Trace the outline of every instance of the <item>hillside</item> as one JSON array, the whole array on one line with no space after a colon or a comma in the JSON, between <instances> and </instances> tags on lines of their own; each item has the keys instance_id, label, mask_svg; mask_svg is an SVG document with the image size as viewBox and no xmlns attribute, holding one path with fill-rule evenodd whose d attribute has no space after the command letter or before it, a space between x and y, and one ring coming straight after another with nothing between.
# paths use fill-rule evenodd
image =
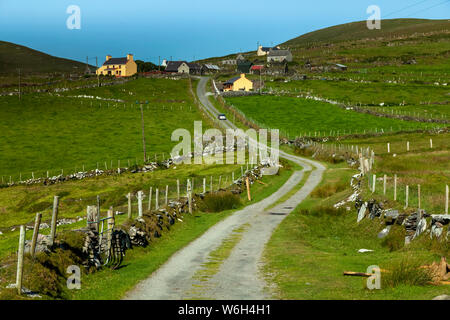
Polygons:
<instances>
[{"instance_id":1,"label":"hillside","mask_svg":"<svg viewBox=\"0 0 450 320\"><path fill-rule=\"evenodd\" d=\"M380 30L370 30L367 28L366 21L353 22L322 29L305 34L281 44L283 46L300 46L314 42L334 42L354 40L360 40L368 38L390 37L397 36L408 36L419 33L441 32L444 30L450 30L450 20L444 20L409 19L392 19L390 20L382 20Z\"/></svg>"},{"instance_id":2,"label":"hillside","mask_svg":"<svg viewBox=\"0 0 450 320\"><path fill-rule=\"evenodd\" d=\"M36 74L61 72L68 73L83 73L86 67L84 63L78 62L73 60L56 57L47 54L27 47L8 42L0 41L0 74L6 75L7 74L17 73L17 69L20 68L23 74Z\"/></svg>"}]
</instances>

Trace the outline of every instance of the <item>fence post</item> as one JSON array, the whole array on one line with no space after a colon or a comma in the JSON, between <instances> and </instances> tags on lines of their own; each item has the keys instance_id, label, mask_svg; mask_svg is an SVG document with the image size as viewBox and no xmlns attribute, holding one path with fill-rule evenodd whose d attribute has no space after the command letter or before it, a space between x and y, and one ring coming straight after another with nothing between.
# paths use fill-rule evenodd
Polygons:
<instances>
[{"instance_id":1,"label":"fence post","mask_svg":"<svg viewBox=\"0 0 450 320\"><path fill-rule=\"evenodd\" d=\"M159 208L159 190L160 189L156 188L155 199L155 210L158 210Z\"/></svg>"},{"instance_id":2,"label":"fence post","mask_svg":"<svg viewBox=\"0 0 450 320\"><path fill-rule=\"evenodd\" d=\"M143 191L138 191L137 197L138 201L138 217L142 217L143 215L143 209L142 205L143 195Z\"/></svg>"},{"instance_id":3,"label":"fence post","mask_svg":"<svg viewBox=\"0 0 450 320\"><path fill-rule=\"evenodd\" d=\"M166 185L165 200L165 204L167 207L168 203L168 185Z\"/></svg>"},{"instance_id":4,"label":"fence post","mask_svg":"<svg viewBox=\"0 0 450 320\"><path fill-rule=\"evenodd\" d=\"M221 176L219 176L218 189L217 189L219 192L221 185Z\"/></svg>"},{"instance_id":5,"label":"fence post","mask_svg":"<svg viewBox=\"0 0 450 320\"><path fill-rule=\"evenodd\" d=\"M390 152L390 143L387 143L387 150L389 154Z\"/></svg>"},{"instance_id":6,"label":"fence post","mask_svg":"<svg viewBox=\"0 0 450 320\"><path fill-rule=\"evenodd\" d=\"M421 188L419 183L418 186L418 209L421 209Z\"/></svg>"},{"instance_id":7,"label":"fence post","mask_svg":"<svg viewBox=\"0 0 450 320\"><path fill-rule=\"evenodd\" d=\"M151 210L152 193L152 187L150 187L149 193L149 197L148 210Z\"/></svg>"},{"instance_id":8,"label":"fence post","mask_svg":"<svg viewBox=\"0 0 450 320\"><path fill-rule=\"evenodd\" d=\"M180 186L179 179L177 179L177 200L181 199L180 198Z\"/></svg>"},{"instance_id":9,"label":"fence post","mask_svg":"<svg viewBox=\"0 0 450 320\"><path fill-rule=\"evenodd\" d=\"M386 178L387 180L386 174L384 174L383 181L383 194L386 195Z\"/></svg>"},{"instance_id":10,"label":"fence post","mask_svg":"<svg viewBox=\"0 0 450 320\"><path fill-rule=\"evenodd\" d=\"M395 174L394 177L394 201L398 200L397 199L397 174Z\"/></svg>"},{"instance_id":11,"label":"fence post","mask_svg":"<svg viewBox=\"0 0 450 320\"><path fill-rule=\"evenodd\" d=\"M129 193L127 194L128 202L128 219L131 219L132 217L132 197L131 193Z\"/></svg>"},{"instance_id":12,"label":"fence post","mask_svg":"<svg viewBox=\"0 0 450 320\"><path fill-rule=\"evenodd\" d=\"M408 206L409 194L409 187L410 186L406 185L406 189L405 202L405 210Z\"/></svg>"},{"instance_id":13,"label":"fence post","mask_svg":"<svg viewBox=\"0 0 450 320\"><path fill-rule=\"evenodd\" d=\"M22 291L23 266L25 238L25 232L26 234L25 226L21 225L20 228L19 242L17 266L16 283L16 287L18 291L18 294L21 295Z\"/></svg>"},{"instance_id":14,"label":"fence post","mask_svg":"<svg viewBox=\"0 0 450 320\"><path fill-rule=\"evenodd\" d=\"M430 141L430 148L433 148L433 143L431 138Z\"/></svg>"},{"instance_id":15,"label":"fence post","mask_svg":"<svg viewBox=\"0 0 450 320\"><path fill-rule=\"evenodd\" d=\"M235 179L234 178L234 170L232 173L232 182L233 184Z\"/></svg>"},{"instance_id":16,"label":"fence post","mask_svg":"<svg viewBox=\"0 0 450 320\"><path fill-rule=\"evenodd\" d=\"M41 213L37 213L36 215L34 227L33 232L31 247L31 256L34 257L35 255L35 251L39 230L42 215Z\"/></svg>"},{"instance_id":17,"label":"fence post","mask_svg":"<svg viewBox=\"0 0 450 320\"><path fill-rule=\"evenodd\" d=\"M377 175L373 174L372 189L372 193L376 192L375 191L376 185L376 176Z\"/></svg>"},{"instance_id":18,"label":"fence post","mask_svg":"<svg viewBox=\"0 0 450 320\"><path fill-rule=\"evenodd\" d=\"M205 195L206 191L206 178L203 178L203 192Z\"/></svg>"},{"instance_id":19,"label":"fence post","mask_svg":"<svg viewBox=\"0 0 450 320\"><path fill-rule=\"evenodd\" d=\"M192 206L191 189L191 184L189 178L187 181L187 191L188 203L189 213L192 214Z\"/></svg>"},{"instance_id":20,"label":"fence post","mask_svg":"<svg viewBox=\"0 0 450 320\"><path fill-rule=\"evenodd\" d=\"M210 180L210 191L212 194L213 190L213 178L211 175Z\"/></svg>"},{"instance_id":21,"label":"fence post","mask_svg":"<svg viewBox=\"0 0 450 320\"><path fill-rule=\"evenodd\" d=\"M247 192L248 200L251 201L250 185L249 181L249 177L246 177L246 184Z\"/></svg>"},{"instance_id":22,"label":"fence post","mask_svg":"<svg viewBox=\"0 0 450 320\"><path fill-rule=\"evenodd\" d=\"M112 241L112 237L113 229L115 224L114 213L112 207L110 207L110 208L107 212L108 221L107 224L108 228L107 239L107 252L109 252L111 248Z\"/></svg>"},{"instance_id":23,"label":"fence post","mask_svg":"<svg viewBox=\"0 0 450 320\"><path fill-rule=\"evenodd\" d=\"M449 186L447 185L446 184L445 200L445 214L448 214L449 200Z\"/></svg>"},{"instance_id":24,"label":"fence post","mask_svg":"<svg viewBox=\"0 0 450 320\"><path fill-rule=\"evenodd\" d=\"M59 196L54 196L53 208L52 213L51 225L50 240L50 245L52 246L54 243L55 238L56 234L56 228L58 212L59 202Z\"/></svg>"},{"instance_id":25,"label":"fence post","mask_svg":"<svg viewBox=\"0 0 450 320\"><path fill-rule=\"evenodd\" d=\"M87 206L87 214L86 219L87 227L92 230L94 230L98 232L99 226L99 224L97 223L88 223L98 221L97 207L95 206Z\"/></svg>"},{"instance_id":26,"label":"fence post","mask_svg":"<svg viewBox=\"0 0 450 320\"><path fill-rule=\"evenodd\" d=\"M410 143L411 142L407 141L407 152L411 151L410 150Z\"/></svg>"}]
</instances>

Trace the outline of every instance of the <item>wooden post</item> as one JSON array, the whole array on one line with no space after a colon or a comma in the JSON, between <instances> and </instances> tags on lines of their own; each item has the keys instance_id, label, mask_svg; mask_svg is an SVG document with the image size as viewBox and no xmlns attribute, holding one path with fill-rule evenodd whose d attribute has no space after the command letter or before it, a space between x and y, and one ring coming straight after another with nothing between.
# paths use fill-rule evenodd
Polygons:
<instances>
[{"instance_id":1,"label":"wooden post","mask_svg":"<svg viewBox=\"0 0 450 320\"><path fill-rule=\"evenodd\" d=\"M383 181L383 194L386 195L386 178L387 180L386 174L384 174Z\"/></svg>"},{"instance_id":2,"label":"wooden post","mask_svg":"<svg viewBox=\"0 0 450 320\"><path fill-rule=\"evenodd\" d=\"M177 200L181 199L180 198L180 186L179 179L177 179Z\"/></svg>"},{"instance_id":3,"label":"wooden post","mask_svg":"<svg viewBox=\"0 0 450 320\"><path fill-rule=\"evenodd\" d=\"M98 232L99 224L97 223L89 223L92 222L98 221L97 207L95 206L87 206L87 214L86 218L87 228Z\"/></svg>"},{"instance_id":4,"label":"wooden post","mask_svg":"<svg viewBox=\"0 0 450 320\"><path fill-rule=\"evenodd\" d=\"M19 242L17 266L16 283L16 287L19 295L21 295L22 291L23 266L24 255L25 235L26 233L25 226L21 225L20 228Z\"/></svg>"},{"instance_id":5,"label":"wooden post","mask_svg":"<svg viewBox=\"0 0 450 320\"><path fill-rule=\"evenodd\" d=\"M243 177L244 176L243 167L242 165L241 167L241 177Z\"/></svg>"},{"instance_id":6,"label":"wooden post","mask_svg":"<svg viewBox=\"0 0 450 320\"><path fill-rule=\"evenodd\" d=\"M421 188L419 183L418 186L418 209L421 209Z\"/></svg>"},{"instance_id":7,"label":"wooden post","mask_svg":"<svg viewBox=\"0 0 450 320\"><path fill-rule=\"evenodd\" d=\"M56 228L58 212L59 202L59 196L54 196L53 208L52 213L51 225L50 238L50 245L52 246L54 243L55 238L56 234Z\"/></svg>"},{"instance_id":8,"label":"wooden post","mask_svg":"<svg viewBox=\"0 0 450 320\"><path fill-rule=\"evenodd\" d=\"M407 141L407 152L411 151L410 150L410 143L411 142Z\"/></svg>"},{"instance_id":9,"label":"wooden post","mask_svg":"<svg viewBox=\"0 0 450 320\"><path fill-rule=\"evenodd\" d=\"M249 177L246 177L246 186L247 190L248 200L251 201L250 185L249 181Z\"/></svg>"},{"instance_id":10,"label":"wooden post","mask_svg":"<svg viewBox=\"0 0 450 320\"><path fill-rule=\"evenodd\" d=\"M138 217L142 217L143 215L143 209L142 205L143 197L143 191L138 191L137 197L138 201Z\"/></svg>"},{"instance_id":11,"label":"wooden post","mask_svg":"<svg viewBox=\"0 0 450 320\"><path fill-rule=\"evenodd\" d=\"M218 189L217 190L219 191L221 187L221 176L219 176Z\"/></svg>"},{"instance_id":12,"label":"wooden post","mask_svg":"<svg viewBox=\"0 0 450 320\"><path fill-rule=\"evenodd\" d=\"M203 178L203 192L205 195L206 191L206 178Z\"/></svg>"},{"instance_id":13,"label":"wooden post","mask_svg":"<svg viewBox=\"0 0 450 320\"><path fill-rule=\"evenodd\" d=\"M449 186L447 185L446 184L445 200L445 214L448 214L449 202Z\"/></svg>"},{"instance_id":14,"label":"wooden post","mask_svg":"<svg viewBox=\"0 0 450 320\"><path fill-rule=\"evenodd\" d=\"M128 219L131 219L132 217L132 197L131 193L129 193L127 194L128 202Z\"/></svg>"},{"instance_id":15,"label":"wooden post","mask_svg":"<svg viewBox=\"0 0 450 320\"><path fill-rule=\"evenodd\" d=\"M158 210L159 208L159 190L160 189L156 188L155 199L155 210Z\"/></svg>"},{"instance_id":16,"label":"wooden post","mask_svg":"<svg viewBox=\"0 0 450 320\"><path fill-rule=\"evenodd\" d=\"M232 182L233 184L235 180L234 177L234 170L232 173Z\"/></svg>"},{"instance_id":17,"label":"wooden post","mask_svg":"<svg viewBox=\"0 0 450 320\"><path fill-rule=\"evenodd\" d=\"M390 152L390 143L387 143L387 150L389 154Z\"/></svg>"},{"instance_id":18,"label":"wooden post","mask_svg":"<svg viewBox=\"0 0 450 320\"><path fill-rule=\"evenodd\" d=\"M165 199L165 203L166 207L168 204L168 194L169 190L168 185L166 185Z\"/></svg>"},{"instance_id":19,"label":"wooden post","mask_svg":"<svg viewBox=\"0 0 450 320\"><path fill-rule=\"evenodd\" d=\"M192 205L191 188L191 184L189 178L187 181L187 191L188 203L189 213L192 214Z\"/></svg>"},{"instance_id":20,"label":"wooden post","mask_svg":"<svg viewBox=\"0 0 450 320\"><path fill-rule=\"evenodd\" d=\"M108 221L107 224L108 228L107 226L108 233L107 231L107 252L109 252L111 248L112 240L112 234L115 223L114 214L112 207L110 207L110 208L107 212Z\"/></svg>"},{"instance_id":21,"label":"wooden post","mask_svg":"<svg viewBox=\"0 0 450 320\"><path fill-rule=\"evenodd\" d=\"M38 236L39 232L40 223L41 221L42 215L41 213L37 213L36 215L34 227L33 232L33 234L31 246L31 250L30 252L32 257L36 256L35 255L35 250Z\"/></svg>"},{"instance_id":22,"label":"wooden post","mask_svg":"<svg viewBox=\"0 0 450 320\"><path fill-rule=\"evenodd\" d=\"M211 175L210 180L210 191L212 194L213 190L213 178Z\"/></svg>"},{"instance_id":23,"label":"wooden post","mask_svg":"<svg viewBox=\"0 0 450 320\"><path fill-rule=\"evenodd\" d=\"M150 187L149 193L149 197L148 210L151 210L152 194L152 187Z\"/></svg>"},{"instance_id":24,"label":"wooden post","mask_svg":"<svg viewBox=\"0 0 450 320\"><path fill-rule=\"evenodd\" d=\"M405 210L408 206L409 194L409 187L410 186L406 185L406 189L405 202Z\"/></svg>"},{"instance_id":25,"label":"wooden post","mask_svg":"<svg viewBox=\"0 0 450 320\"><path fill-rule=\"evenodd\" d=\"M433 143L431 138L430 141L430 148L433 148Z\"/></svg>"},{"instance_id":26,"label":"wooden post","mask_svg":"<svg viewBox=\"0 0 450 320\"><path fill-rule=\"evenodd\" d=\"M395 174L394 177L394 201L398 200L397 199L397 174Z\"/></svg>"},{"instance_id":27,"label":"wooden post","mask_svg":"<svg viewBox=\"0 0 450 320\"><path fill-rule=\"evenodd\" d=\"M375 191L376 185L376 176L377 175L373 174L372 187L372 193L376 192Z\"/></svg>"}]
</instances>

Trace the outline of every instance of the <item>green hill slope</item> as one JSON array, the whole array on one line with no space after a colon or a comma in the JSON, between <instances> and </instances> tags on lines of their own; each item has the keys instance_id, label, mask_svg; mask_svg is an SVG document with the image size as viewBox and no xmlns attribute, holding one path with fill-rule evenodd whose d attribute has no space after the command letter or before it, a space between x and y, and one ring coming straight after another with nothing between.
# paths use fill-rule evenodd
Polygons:
<instances>
[{"instance_id":1,"label":"green hill slope","mask_svg":"<svg viewBox=\"0 0 450 320\"><path fill-rule=\"evenodd\" d=\"M367 28L366 21L353 22L335 26L311 32L290 40L282 44L282 46L300 46L314 42L334 42L354 40L359 40L367 38L373 38L411 35L417 33L441 32L445 30L450 30L450 20L437 20L415 19L392 19L390 20L382 20L380 30L370 30Z\"/></svg>"},{"instance_id":2,"label":"green hill slope","mask_svg":"<svg viewBox=\"0 0 450 320\"><path fill-rule=\"evenodd\" d=\"M4 75L7 74L17 73L17 69L20 68L24 74L29 74L31 73L36 74L60 72L83 73L86 67L84 63L62 58L55 57L36 50L31 49L27 47L8 42L0 41L0 74Z\"/></svg>"}]
</instances>

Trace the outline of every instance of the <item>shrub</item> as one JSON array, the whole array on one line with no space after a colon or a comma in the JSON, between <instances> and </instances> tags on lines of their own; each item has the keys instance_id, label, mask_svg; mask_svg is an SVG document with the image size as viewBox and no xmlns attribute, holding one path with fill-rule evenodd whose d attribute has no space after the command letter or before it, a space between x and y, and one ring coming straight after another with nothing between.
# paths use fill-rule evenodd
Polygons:
<instances>
[{"instance_id":1,"label":"shrub","mask_svg":"<svg viewBox=\"0 0 450 320\"><path fill-rule=\"evenodd\" d=\"M396 225L394 224L391 229L388 235L383 239L382 244L383 246L388 247L391 252L399 250L404 247L406 232L405 228L402 226Z\"/></svg>"},{"instance_id":2,"label":"shrub","mask_svg":"<svg viewBox=\"0 0 450 320\"><path fill-rule=\"evenodd\" d=\"M432 281L432 275L430 271L426 269L420 267L423 263L418 259L411 256L407 256L399 260L392 262L387 267L387 272L383 274L382 281L382 285L385 287L395 287L400 285L419 286L424 286L428 284Z\"/></svg>"},{"instance_id":3,"label":"shrub","mask_svg":"<svg viewBox=\"0 0 450 320\"><path fill-rule=\"evenodd\" d=\"M240 204L240 196L236 195L229 191L221 191L219 192L206 194L202 202L200 202L199 207L201 211L208 212L220 212L226 210L233 209L237 208Z\"/></svg>"},{"instance_id":4,"label":"shrub","mask_svg":"<svg viewBox=\"0 0 450 320\"><path fill-rule=\"evenodd\" d=\"M312 209L301 209L300 214L309 215L318 217L327 215L328 216L335 216L335 217L344 215L347 211L343 208L339 208L320 206L322 207L316 207Z\"/></svg>"}]
</instances>

